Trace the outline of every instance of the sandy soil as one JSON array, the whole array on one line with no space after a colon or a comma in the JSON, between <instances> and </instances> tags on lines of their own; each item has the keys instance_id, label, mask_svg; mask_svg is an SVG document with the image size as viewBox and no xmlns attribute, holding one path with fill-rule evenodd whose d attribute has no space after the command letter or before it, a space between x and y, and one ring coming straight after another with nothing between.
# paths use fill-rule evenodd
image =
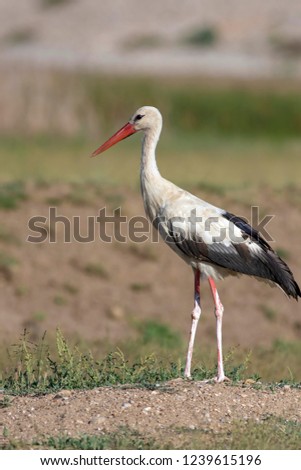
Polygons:
<instances>
[{"instance_id":1,"label":"sandy soil","mask_svg":"<svg viewBox=\"0 0 301 470\"><path fill-rule=\"evenodd\" d=\"M247 386L232 387L224 384L213 385L176 379L155 390L128 388L103 388L86 391L75 391L63 390L59 393L42 396L13 397L10 406L0 410L0 429L6 429L6 434L13 440L29 443L35 440L42 442L50 436L67 436L78 437L84 434L101 435L117 431L121 426L136 431L147 438L153 438L159 444L169 444L174 447L189 447L189 438L185 431L200 430L217 432L231 431L232 422L252 420L259 423L271 416L297 421L301 421L300 397L301 391L287 386L283 389L275 391L255 390ZM2 437L1 440L4 445L8 437Z\"/></svg>"}]
</instances>

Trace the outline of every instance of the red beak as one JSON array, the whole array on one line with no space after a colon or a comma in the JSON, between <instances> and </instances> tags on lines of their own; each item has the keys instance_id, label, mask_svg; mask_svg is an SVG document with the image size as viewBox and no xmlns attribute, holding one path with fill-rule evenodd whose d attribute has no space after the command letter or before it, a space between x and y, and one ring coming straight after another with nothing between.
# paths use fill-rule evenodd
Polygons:
<instances>
[{"instance_id":1,"label":"red beak","mask_svg":"<svg viewBox=\"0 0 301 470\"><path fill-rule=\"evenodd\" d=\"M127 124L126 124L110 138L103 144L92 153L92 157L93 157L105 151L112 146L136 132L137 132L134 127L129 121Z\"/></svg>"}]
</instances>

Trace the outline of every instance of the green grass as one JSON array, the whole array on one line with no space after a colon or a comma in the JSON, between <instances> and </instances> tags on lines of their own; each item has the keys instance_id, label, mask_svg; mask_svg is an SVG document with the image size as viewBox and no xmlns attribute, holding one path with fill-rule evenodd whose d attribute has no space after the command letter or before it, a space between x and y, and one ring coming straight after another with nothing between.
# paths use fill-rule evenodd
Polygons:
<instances>
[{"instance_id":1,"label":"green grass","mask_svg":"<svg viewBox=\"0 0 301 470\"><path fill-rule=\"evenodd\" d=\"M87 435L77 438L63 437L53 438L49 438L44 445L49 449L55 449L59 450L70 449L99 450L103 450L107 449L116 450L121 449L125 450L129 449L142 450L149 450L155 448L155 440L145 437L138 432L126 428L122 428L117 432L105 434L101 436L93 435Z\"/></svg>"},{"instance_id":2,"label":"green grass","mask_svg":"<svg viewBox=\"0 0 301 470\"><path fill-rule=\"evenodd\" d=\"M0 401L0 409L13 407L13 395L20 395L55 392L62 389L87 389L102 386L121 386L141 387L165 391L164 382L174 378L183 377L183 365L180 360L171 362L165 359L159 360L153 355L129 361L120 350L110 354L100 360L95 359L90 352L83 353L78 347L70 345L65 339L58 330L55 350L51 350L44 337L38 344L32 343L25 332L9 354L10 363L4 367L0 383L0 388L4 390L5 395ZM207 428L171 428L163 436L151 437L147 430L143 434L129 428L119 428L115 432L92 435L80 435L76 436L56 435L43 440L36 440L32 442L20 442L12 440L6 427L3 431L3 440L0 449L25 449L29 448L64 449L175 449L300 449L301 426L300 422L290 421L269 415L267 410L266 416L260 421L247 420L233 421L217 432ZM166 347L165 352L181 348L181 342L176 333L166 326L153 321L140 324L140 340L132 345L137 350L141 344L150 345L160 353L160 347ZM265 357L266 367L273 367L273 360L278 368L288 363L292 354L299 360L300 344L287 343L278 341L268 353L262 350ZM250 376L249 365L251 360L250 355L245 356L243 361L239 363L235 361L232 353L226 354L225 361L226 374L232 381L232 386L244 387L242 379ZM301 387L292 377L279 383L262 383L258 381L259 377L254 377L253 387L260 389L274 390L288 383L293 387ZM215 367L210 368L199 365L193 372L193 380L202 380L211 378L216 374Z\"/></svg>"},{"instance_id":3,"label":"green grass","mask_svg":"<svg viewBox=\"0 0 301 470\"><path fill-rule=\"evenodd\" d=\"M288 261L290 260L290 253L288 249L281 247L277 247L276 251L277 253L283 260Z\"/></svg>"},{"instance_id":4,"label":"green grass","mask_svg":"<svg viewBox=\"0 0 301 470\"><path fill-rule=\"evenodd\" d=\"M181 339L179 335L175 332L167 325L166 325L154 320L148 320L138 325L138 329L140 332L140 337L143 344L149 344L151 343L153 347L157 344L166 349L174 349L181 346Z\"/></svg>"},{"instance_id":5,"label":"green grass","mask_svg":"<svg viewBox=\"0 0 301 470\"><path fill-rule=\"evenodd\" d=\"M106 269L101 263L91 262L89 263L88 263L84 266L83 271L90 276L96 277L104 279L109 279L109 274Z\"/></svg>"},{"instance_id":6,"label":"green grass","mask_svg":"<svg viewBox=\"0 0 301 470\"><path fill-rule=\"evenodd\" d=\"M186 134L184 132L172 135L164 132L158 147L158 164L162 175L185 187L196 187L223 195L229 191L246 187L268 186L279 189L288 188L288 194L299 204L301 199L295 189L293 193L289 188L300 188L301 158L300 160L301 142L296 140L287 140L280 142L259 138L255 139L238 137L229 137L205 134ZM101 157L90 159L89 155L102 141L117 129L113 126L96 141L87 141L78 139L28 138L0 138L0 163L1 167L0 208L13 209L19 205L26 195L23 183L29 180L38 182L80 182L104 190L109 187L130 187L139 189L140 136L134 136L114 147ZM82 188L72 192L71 202L83 204L87 203L87 192Z\"/></svg>"},{"instance_id":7,"label":"green grass","mask_svg":"<svg viewBox=\"0 0 301 470\"><path fill-rule=\"evenodd\" d=\"M42 7L47 8L58 7L67 3L71 2L73 0L40 0L40 3Z\"/></svg>"},{"instance_id":8,"label":"green grass","mask_svg":"<svg viewBox=\"0 0 301 470\"><path fill-rule=\"evenodd\" d=\"M149 450L158 448L158 443L152 438L144 436L138 432L125 427L113 433L108 433L100 435L82 435L78 437L57 436L51 437L44 441L40 441L36 440L30 443L14 441L8 438L8 442L4 445L0 445L1 450L25 449L30 448L40 449L67 450L67 449L74 450L78 449L83 450Z\"/></svg>"},{"instance_id":9,"label":"green grass","mask_svg":"<svg viewBox=\"0 0 301 470\"><path fill-rule=\"evenodd\" d=\"M268 450L272 449L279 450L300 449L301 425L299 422L291 421L272 416L267 416L266 420L258 422L252 420L244 421L234 421L229 427L228 431L223 431L218 433L211 431L197 429L193 431L188 429L183 433L184 443L181 444L182 448L193 449L214 449L245 450L249 449L260 450Z\"/></svg>"},{"instance_id":10,"label":"green grass","mask_svg":"<svg viewBox=\"0 0 301 470\"><path fill-rule=\"evenodd\" d=\"M218 432L199 428L192 430L188 428L170 429L168 433L158 438L149 437L147 433L143 434L125 427L119 429L113 433L107 433L100 435L83 435L76 437L62 435L50 437L44 441L22 442L11 441L8 434L6 444L0 445L0 449L22 449L33 448L63 450L67 449L76 450L128 450L175 449L212 450L216 449L225 450L300 450L301 424L296 421L291 421L268 415L264 421L256 422L252 420L244 421L235 421L230 424L227 431L223 430ZM10 406L7 399L3 407Z\"/></svg>"},{"instance_id":11,"label":"green grass","mask_svg":"<svg viewBox=\"0 0 301 470\"><path fill-rule=\"evenodd\" d=\"M47 441L47 448L60 449L111 449L169 449L173 448L180 449L201 449L242 450L246 449L263 450L275 449L276 450L300 450L301 426L299 422L290 421L271 416L267 417L266 421L260 422L249 421L245 422L236 421L230 426L231 432L222 432L217 435L211 431L198 430L194 431L188 430L186 434L181 440L181 444L172 445L168 437L157 441L134 431L125 428L120 430L116 433L102 436L84 436L78 439L66 438L52 438ZM189 435L190 439L186 439Z\"/></svg>"},{"instance_id":12,"label":"green grass","mask_svg":"<svg viewBox=\"0 0 301 470\"><path fill-rule=\"evenodd\" d=\"M58 330L56 340L56 349L51 352L45 337L37 344L31 342L26 331L9 354L9 361L4 369L0 382L0 387L11 393L18 394L25 394L33 391L40 392L49 392L61 389L73 389L78 388L83 389L109 385L132 384L143 386L152 386L160 382L179 376L181 372L181 365L172 363L168 365L164 364L154 356L150 356L131 362L127 361L121 351L109 354L101 360L96 360L90 351L83 353L75 346L70 346Z\"/></svg>"},{"instance_id":13,"label":"green grass","mask_svg":"<svg viewBox=\"0 0 301 470\"><path fill-rule=\"evenodd\" d=\"M89 159L92 151L121 126L140 105L149 104L160 107L164 118L164 127L158 150L158 163L163 175L180 184L191 186L203 185L222 194L229 188L265 184L274 188L291 187L300 188L301 161L300 156L301 106L301 94L298 89L268 84L218 85L193 79L181 80L103 77L93 74L54 73L48 78L53 85L53 97L49 92L49 124L46 128L47 135L34 135L24 133L27 124L22 121L22 127L15 129L15 135L0 137L1 184L8 184L12 181L32 180L45 184L50 181L92 182L102 188L107 184L138 187L140 146L141 136L134 136L97 158ZM70 138L63 138L64 130L53 123L53 103L66 90L82 101L78 105L78 115L71 117L79 120L78 131ZM13 207L21 201L9 194L6 202L7 187L2 195L0 186L0 207ZM87 204L86 192L75 188L71 196L71 202L78 204ZM87 115L91 121L93 115L93 130L87 128ZM292 197L297 197L295 190Z\"/></svg>"},{"instance_id":14,"label":"green grass","mask_svg":"<svg viewBox=\"0 0 301 470\"><path fill-rule=\"evenodd\" d=\"M0 183L0 208L9 210L12 209L16 209L21 201L27 199L27 195L25 189L24 182L20 181L10 181L12 182Z\"/></svg>"},{"instance_id":15,"label":"green grass","mask_svg":"<svg viewBox=\"0 0 301 470\"><path fill-rule=\"evenodd\" d=\"M183 42L189 45L191 45L201 47L206 47L214 45L218 40L219 36L218 32L215 27L211 26L203 26L196 30L191 33L191 34L184 38Z\"/></svg>"},{"instance_id":16,"label":"green grass","mask_svg":"<svg viewBox=\"0 0 301 470\"><path fill-rule=\"evenodd\" d=\"M87 389L99 386L130 384L141 387L153 387L168 380L179 377L183 377L185 349L179 335L167 326L153 321L137 324L139 339L124 342L124 353L120 350L108 354L97 360L90 350L84 352L77 346L68 343L59 330L57 333L55 347L46 341L45 335L38 343L32 343L26 331L15 346L8 349L6 361L2 356L2 374L0 378L0 387L12 394L25 394L33 392L46 393L62 389ZM226 374L235 384L248 378L254 379L254 386L268 386L265 379L265 385L258 382L261 370L269 377L274 377L270 387L277 387L287 383L293 386L299 386L298 375L292 371L299 371L300 344L277 341L270 350L257 348L253 354L233 351L225 353L225 366ZM202 362L194 359L193 379L198 380L210 379L216 375L216 359L211 352L203 355Z\"/></svg>"},{"instance_id":17,"label":"green grass","mask_svg":"<svg viewBox=\"0 0 301 470\"><path fill-rule=\"evenodd\" d=\"M275 321L278 315L276 310L264 304L261 304L259 307L263 315L267 320L271 321Z\"/></svg>"},{"instance_id":18,"label":"green grass","mask_svg":"<svg viewBox=\"0 0 301 470\"><path fill-rule=\"evenodd\" d=\"M64 296L60 295L56 295L53 300L54 304L58 306L63 306L67 304L68 303L67 300Z\"/></svg>"},{"instance_id":19,"label":"green grass","mask_svg":"<svg viewBox=\"0 0 301 470\"><path fill-rule=\"evenodd\" d=\"M87 99L99 120L99 128L105 126L108 130L120 123L120 119L125 119L140 106L147 104L159 107L163 113L166 127L169 131L194 133L199 132L246 136L267 136L278 139L282 137L299 137L301 124L300 115L301 93L297 90L272 87L269 82L266 86L238 85L226 87L222 85L217 86L192 79L180 80L136 78L123 79L111 77L106 78L93 75L85 75L78 83L87 90ZM202 40L211 36L205 29L193 37Z\"/></svg>"},{"instance_id":20,"label":"green grass","mask_svg":"<svg viewBox=\"0 0 301 470\"><path fill-rule=\"evenodd\" d=\"M152 245L148 244L141 244L136 243L136 244L133 243L128 245L129 251L134 256L139 259L155 262L159 259L158 258L157 252Z\"/></svg>"},{"instance_id":21,"label":"green grass","mask_svg":"<svg viewBox=\"0 0 301 470\"><path fill-rule=\"evenodd\" d=\"M18 265L18 260L14 257L5 252L1 251L0 252L0 274L9 282L12 280L15 266Z\"/></svg>"},{"instance_id":22,"label":"green grass","mask_svg":"<svg viewBox=\"0 0 301 470\"><path fill-rule=\"evenodd\" d=\"M130 289L135 292L141 292L150 291L152 287L151 284L147 283L142 283L136 282L138 283L131 283L130 285Z\"/></svg>"},{"instance_id":23,"label":"green grass","mask_svg":"<svg viewBox=\"0 0 301 470\"><path fill-rule=\"evenodd\" d=\"M200 133L229 136L267 137L278 140L285 138L299 138L301 126L300 113L301 95L299 85L271 81L232 83L225 79L207 80L198 78L176 78L124 77L104 76L94 73L79 73L63 71L42 71L40 76L36 74L32 77L25 76L24 81L29 84L24 89L25 98L17 104L20 118L12 130L18 134L28 135L33 130L27 119L27 102L32 99L34 104L36 91L35 80L39 80L44 105L43 109L44 113L41 126L48 134L70 135L69 117L73 120L73 136L98 135L105 134L123 123L139 106L152 105L160 108L164 117L165 130L172 133ZM197 45L208 46L218 39L218 32L210 25L198 29L190 37L190 41ZM154 37L146 36L138 38L136 45L155 47ZM62 100L64 104L64 113L66 119L60 119ZM27 39L25 30L25 38L21 36L21 40ZM52 3L59 0L46 0ZM44 81L48 84L43 88Z\"/></svg>"},{"instance_id":24,"label":"green grass","mask_svg":"<svg viewBox=\"0 0 301 470\"><path fill-rule=\"evenodd\" d=\"M79 288L75 285L69 282L65 282L62 286L62 287L66 293L67 292L68 294L75 295L79 292Z\"/></svg>"}]
</instances>

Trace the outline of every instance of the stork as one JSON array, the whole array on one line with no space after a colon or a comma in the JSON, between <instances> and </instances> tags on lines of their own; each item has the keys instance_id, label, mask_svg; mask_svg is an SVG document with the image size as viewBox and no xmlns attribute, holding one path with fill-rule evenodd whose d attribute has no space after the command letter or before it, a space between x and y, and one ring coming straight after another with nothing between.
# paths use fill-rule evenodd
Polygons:
<instances>
[{"instance_id":1,"label":"stork","mask_svg":"<svg viewBox=\"0 0 301 470\"><path fill-rule=\"evenodd\" d=\"M227 379L224 372L222 348L222 322L224 310L216 286L216 281L229 276L249 275L281 288L287 296L297 300L301 296L301 292L290 269L259 233L243 219L211 204L178 187L161 176L157 166L155 152L162 128L162 115L156 107L144 106L137 110L126 124L102 145L93 152L92 156L98 155L120 141L139 131L143 132L140 176L141 188L145 211L149 219L171 249L179 255L194 271L194 306L191 316L191 326L184 374L186 378L191 378L191 364L196 331L201 312L200 289L200 279L208 279L215 306L217 349L217 371L216 382L222 382Z\"/></svg>"}]
</instances>

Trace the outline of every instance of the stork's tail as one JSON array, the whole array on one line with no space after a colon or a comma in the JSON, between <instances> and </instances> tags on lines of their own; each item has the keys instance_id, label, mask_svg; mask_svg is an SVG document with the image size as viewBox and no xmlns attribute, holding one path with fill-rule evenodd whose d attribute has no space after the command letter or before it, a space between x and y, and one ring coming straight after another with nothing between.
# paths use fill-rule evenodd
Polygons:
<instances>
[{"instance_id":1,"label":"stork's tail","mask_svg":"<svg viewBox=\"0 0 301 470\"><path fill-rule=\"evenodd\" d=\"M292 297L297 300L301 295L300 288L294 278L293 274L288 266L272 248L256 229L252 227L243 219L228 212L226 212L222 215L228 220L229 220L242 230L242 232L248 235L261 249L259 253L257 251L255 259L259 258L262 264L261 269L257 270L255 276L269 280L276 284L286 293L288 297ZM250 269L245 274L251 274Z\"/></svg>"},{"instance_id":2,"label":"stork's tail","mask_svg":"<svg viewBox=\"0 0 301 470\"><path fill-rule=\"evenodd\" d=\"M277 254L271 249L266 252L266 256L271 274L271 280L277 284L288 296L288 297L292 297L298 301L298 297L301 297L301 291L299 286L295 280L293 274L288 266Z\"/></svg>"}]
</instances>

